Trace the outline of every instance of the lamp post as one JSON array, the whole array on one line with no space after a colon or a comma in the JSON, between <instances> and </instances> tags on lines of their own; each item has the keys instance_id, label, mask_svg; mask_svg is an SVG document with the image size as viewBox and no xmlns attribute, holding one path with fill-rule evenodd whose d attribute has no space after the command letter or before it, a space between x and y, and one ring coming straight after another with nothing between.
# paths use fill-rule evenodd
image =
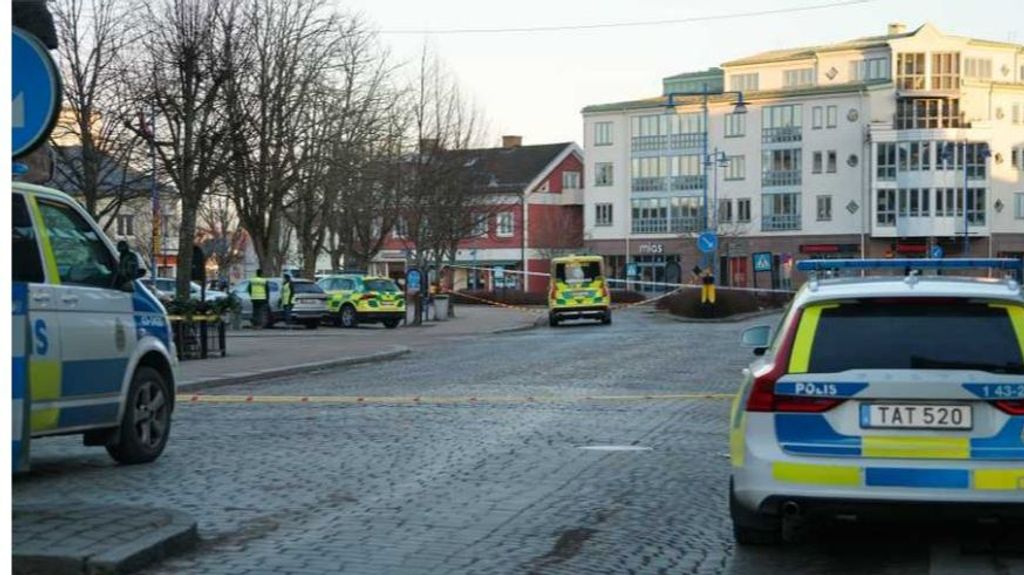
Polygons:
<instances>
[{"instance_id":1,"label":"lamp post","mask_svg":"<svg viewBox=\"0 0 1024 575\"><path fill-rule=\"evenodd\" d=\"M703 128L701 162L705 165L709 160L709 97L713 95L718 96L736 96L737 101L734 105L733 114L746 114L747 110L742 91L722 91L710 92L707 83L703 83L701 91L687 92L672 92L667 94L666 113L674 113L676 105L675 97L701 96L702 100ZM703 200L701 224L702 224L702 231L708 231L708 188L707 173L705 168L702 180Z\"/></svg>"}]
</instances>

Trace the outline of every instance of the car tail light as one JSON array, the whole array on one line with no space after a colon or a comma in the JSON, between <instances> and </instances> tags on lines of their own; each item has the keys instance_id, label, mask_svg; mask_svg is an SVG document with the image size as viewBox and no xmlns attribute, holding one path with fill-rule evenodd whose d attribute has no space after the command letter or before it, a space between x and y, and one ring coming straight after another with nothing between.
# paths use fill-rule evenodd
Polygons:
<instances>
[{"instance_id":1,"label":"car tail light","mask_svg":"<svg viewBox=\"0 0 1024 575\"><path fill-rule=\"evenodd\" d=\"M549 295L549 299L556 299L557 295L557 287L553 284L550 288Z\"/></svg>"},{"instance_id":2,"label":"car tail light","mask_svg":"<svg viewBox=\"0 0 1024 575\"><path fill-rule=\"evenodd\" d=\"M610 298L610 293L608 288L606 285L602 285L601 288L602 298Z\"/></svg>"},{"instance_id":3,"label":"car tail light","mask_svg":"<svg viewBox=\"0 0 1024 575\"><path fill-rule=\"evenodd\" d=\"M1020 400L1002 400L994 402L995 406L1002 411L1010 415L1016 415L1014 416L1024 415L1024 399Z\"/></svg>"}]
</instances>

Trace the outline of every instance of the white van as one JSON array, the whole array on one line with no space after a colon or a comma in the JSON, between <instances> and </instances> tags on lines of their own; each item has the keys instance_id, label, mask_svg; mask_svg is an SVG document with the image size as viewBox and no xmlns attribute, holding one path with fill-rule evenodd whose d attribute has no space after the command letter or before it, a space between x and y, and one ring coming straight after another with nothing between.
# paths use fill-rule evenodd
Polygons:
<instances>
[{"instance_id":1,"label":"white van","mask_svg":"<svg viewBox=\"0 0 1024 575\"><path fill-rule=\"evenodd\" d=\"M27 468L28 438L82 433L86 445L103 445L116 461L127 464L149 462L160 456L168 439L175 396L176 353L165 309L153 294L141 285L137 257L131 254L120 262L113 244L74 199L53 189L15 182L12 195L13 370L15 470Z\"/></svg>"}]
</instances>

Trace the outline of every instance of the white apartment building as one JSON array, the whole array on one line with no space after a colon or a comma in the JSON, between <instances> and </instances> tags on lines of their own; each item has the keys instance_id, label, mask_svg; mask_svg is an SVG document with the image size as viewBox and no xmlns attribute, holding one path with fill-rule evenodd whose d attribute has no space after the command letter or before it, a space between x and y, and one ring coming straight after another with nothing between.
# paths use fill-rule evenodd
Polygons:
<instances>
[{"instance_id":1,"label":"white apartment building","mask_svg":"<svg viewBox=\"0 0 1024 575\"><path fill-rule=\"evenodd\" d=\"M720 238L716 274L725 285L786 285L794 260L812 257L925 257L938 245L947 256L972 255L1024 257L1024 45L946 35L928 23L912 31L893 23L884 35L821 46L771 51L721 64L720 68L664 78L662 95L648 99L590 106L583 109L586 154L585 241L589 250L606 256L616 277L625 277L626 262L635 264L642 279L673 282L678 274L701 262L694 237L704 228L717 229ZM771 252L772 272L753 273L752 254ZM702 90L710 91L706 131ZM707 224L702 213L705 181L708 189ZM741 91L746 113L736 114L738 95ZM702 160L705 133L711 164Z\"/></svg>"}]
</instances>

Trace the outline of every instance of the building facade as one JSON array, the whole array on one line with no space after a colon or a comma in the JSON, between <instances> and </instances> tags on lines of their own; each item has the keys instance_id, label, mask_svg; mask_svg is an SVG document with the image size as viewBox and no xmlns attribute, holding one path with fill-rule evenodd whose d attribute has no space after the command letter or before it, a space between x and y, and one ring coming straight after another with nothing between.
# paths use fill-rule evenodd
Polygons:
<instances>
[{"instance_id":1,"label":"building facade","mask_svg":"<svg viewBox=\"0 0 1024 575\"><path fill-rule=\"evenodd\" d=\"M719 243L713 266L721 284L765 287L790 285L794 260L812 257L925 257L929 254L1024 257L1024 45L946 35L928 23L912 31L893 23L886 34L823 46L772 51L725 63L719 68L664 78L662 94L651 99L587 106L583 111L588 179L585 197L585 243L591 251L605 255L619 278L633 265L642 280L678 281L675 276L697 264L712 265L696 249L695 235L705 229L718 231ZM769 258L772 270L754 273L752 255ZM706 117L701 91L709 92Z\"/></svg>"}]
</instances>

